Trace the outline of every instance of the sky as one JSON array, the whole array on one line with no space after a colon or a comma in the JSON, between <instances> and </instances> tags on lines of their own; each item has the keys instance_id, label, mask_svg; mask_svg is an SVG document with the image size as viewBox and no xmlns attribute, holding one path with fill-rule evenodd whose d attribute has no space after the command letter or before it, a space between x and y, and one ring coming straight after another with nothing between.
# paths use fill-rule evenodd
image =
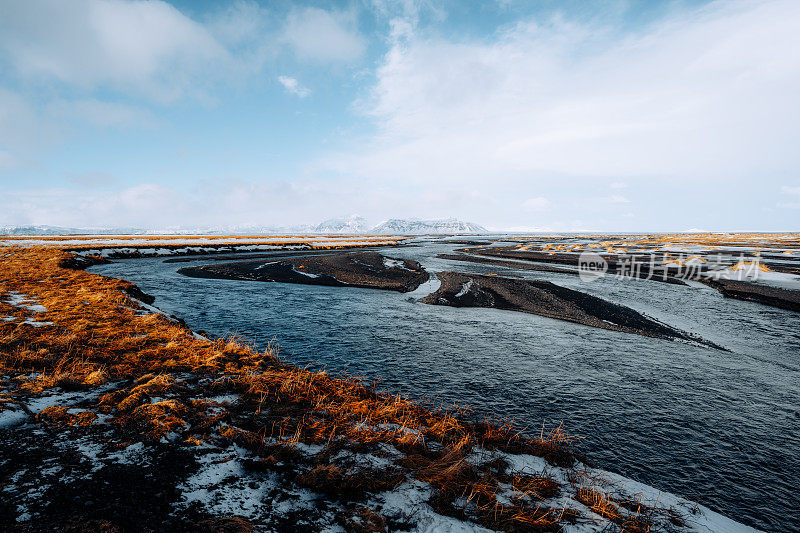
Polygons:
<instances>
[{"instance_id":1,"label":"sky","mask_svg":"<svg viewBox=\"0 0 800 533\"><path fill-rule=\"evenodd\" d=\"M357 0L329 3L274 1L203 2L195 0L0 0L0 226L33 224L80 228L136 227L145 229L284 227L358 214L373 224L389 218L460 218L498 231L796 231L800 229L800 8L798 0L654 1L503 0L482 2Z\"/></svg>"}]
</instances>

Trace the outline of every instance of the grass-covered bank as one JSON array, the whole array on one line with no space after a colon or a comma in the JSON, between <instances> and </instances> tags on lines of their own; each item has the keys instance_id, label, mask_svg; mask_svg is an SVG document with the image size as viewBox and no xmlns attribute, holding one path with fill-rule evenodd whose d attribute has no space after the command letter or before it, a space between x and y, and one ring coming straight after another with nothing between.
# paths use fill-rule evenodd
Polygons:
<instances>
[{"instance_id":1,"label":"grass-covered bank","mask_svg":"<svg viewBox=\"0 0 800 533\"><path fill-rule=\"evenodd\" d=\"M510 423L477 423L458 413L433 411L399 397L379 393L355 379L340 379L286 365L270 349L263 353L234 339L206 340L148 306L133 285L67 267L71 256L53 248L0 248L0 315L13 319L0 321L0 373L3 377L2 448L5 459L24 448L37 451L4 461L0 474L4 481L4 526L36 530L71 521L79 525L100 520L119 530L182 528L217 527L264 528L333 526L350 530L420 529L450 520L471 527L507 530L559 531L566 526L587 530L604 527L630 531L693 529L706 518L675 499L652 505L646 491L622 491L617 479L583 467L569 452L568 439L558 430L537 438L523 436ZM160 481L156 491L126 490L127 484L152 478ZM26 483L42 489L33 503Z\"/></svg>"}]
</instances>

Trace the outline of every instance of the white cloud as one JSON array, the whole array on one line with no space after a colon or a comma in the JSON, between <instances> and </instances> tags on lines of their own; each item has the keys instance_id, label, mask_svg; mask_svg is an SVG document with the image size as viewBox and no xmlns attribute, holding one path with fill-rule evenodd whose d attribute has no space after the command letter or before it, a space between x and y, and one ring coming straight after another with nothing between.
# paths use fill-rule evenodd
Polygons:
<instances>
[{"instance_id":1,"label":"white cloud","mask_svg":"<svg viewBox=\"0 0 800 533\"><path fill-rule=\"evenodd\" d=\"M285 76L279 76L278 80L288 92L296 95L301 98L303 98L309 95L311 91L307 88L300 85L297 79L291 77Z\"/></svg>"},{"instance_id":2,"label":"white cloud","mask_svg":"<svg viewBox=\"0 0 800 533\"><path fill-rule=\"evenodd\" d=\"M219 178L199 181L187 187L168 187L147 179L141 184L131 187L119 188L114 177L93 173L89 175L67 176L70 182L80 181L81 189L51 188L17 189L0 181L0 225L40 224L73 227L129 227L152 228L249 225L284 226L299 223L317 223L325 219L340 216L342 212L358 212L373 223L388 217L417 217L421 219L452 217L468 219L467 212L476 212L487 205L495 207L492 199L477 197L468 191L428 189L399 191L382 187L365 187L362 180L297 179L290 182L264 178L248 180Z\"/></svg>"},{"instance_id":3,"label":"white cloud","mask_svg":"<svg viewBox=\"0 0 800 533\"><path fill-rule=\"evenodd\" d=\"M781 190L782 194L796 196L800 195L800 186L782 186ZM800 198L798 198L797 201L781 202L777 203L777 207L783 208L794 209L800 209Z\"/></svg>"},{"instance_id":4,"label":"white cloud","mask_svg":"<svg viewBox=\"0 0 800 533\"><path fill-rule=\"evenodd\" d=\"M163 0L28 0L24 2L4 2L0 21L0 62L5 61L21 79L47 85L54 81L87 91L108 89L165 103L188 97L213 100L212 88L219 84L235 85L259 72L283 53L291 53L300 59L348 64L363 56L367 41L359 32L356 10L326 10L318 8L293 8L286 14L251 0L242 0L204 14L201 20L195 20Z\"/></svg>"},{"instance_id":5,"label":"white cloud","mask_svg":"<svg viewBox=\"0 0 800 533\"><path fill-rule=\"evenodd\" d=\"M150 111L139 107L94 99L80 99L78 100L57 100L48 104L46 111L49 116L74 121L86 122L96 127L103 128L113 127L117 128L140 127L153 127L158 121Z\"/></svg>"},{"instance_id":6,"label":"white cloud","mask_svg":"<svg viewBox=\"0 0 800 533\"><path fill-rule=\"evenodd\" d=\"M506 231L512 233L520 233L524 234L529 233L538 233L551 232L555 231L552 227L548 226L509 226L511 227L495 228L487 228L491 230L502 231Z\"/></svg>"},{"instance_id":7,"label":"white cloud","mask_svg":"<svg viewBox=\"0 0 800 533\"><path fill-rule=\"evenodd\" d=\"M526 200L522 203L522 207L528 210L535 211L541 211L549 209L551 205L550 201L544 197L534 197Z\"/></svg>"},{"instance_id":8,"label":"white cloud","mask_svg":"<svg viewBox=\"0 0 800 533\"><path fill-rule=\"evenodd\" d=\"M222 11L215 13L209 17L207 27L216 37L218 41L227 43L230 47L239 46L249 46L253 43L263 39L265 32L271 31L269 24L271 17L269 12L254 1L238 1L227 5Z\"/></svg>"},{"instance_id":9,"label":"white cloud","mask_svg":"<svg viewBox=\"0 0 800 533\"><path fill-rule=\"evenodd\" d=\"M163 101L169 101L196 91L196 87L204 85L203 75L210 64L226 60L227 52L202 25L187 17L164 1L75 0L68 3L55 0L33 0L24 2L6 2L0 20L0 52L15 68L19 75L29 79L53 80L88 89L102 87L135 92Z\"/></svg>"},{"instance_id":10,"label":"white cloud","mask_svg":"<svg viewBox=\"0 0 800 533\"><path fill-rule=\"evenodd\" d=\"M245 182L223 181L202 191L147 187L122 191L96 190L0 191L0 218L16 215L47 223L58 218L98 222L114 217L138 225L220 220L279 222L285 218L314 220L356 209L368 216L460 217L500 228L536 222L559 231L586 227L614 229L622 216L609 206L629 209L627 183L638 207L646 195L660 195L647 211L636 209L637 225L649 216L650 229L671 229L675 206L699 212L723 180L729 211L710 213L693 222L710 227L759 201L774 206L776 190L800 169L800 159L793 139L800 137L800 55L800 3L788 0L733 0L680 11L632 34L589 22L527 20L501 28L494 36L445 38L435 33L429 6L423 17L418 16L420 2L374 2L388 24L390 49L377 69L372 87L355 107L377 126L375 135L352 139L350 147L297 171L309 180L267 185L256 176ZM84 121L98 128L146 127L158 121L143 108L156 102L182 102L186 97L213 101L217 87L249 79L272 84L282 71L297 75L277 80L300 97L311 77L301 66L317 68L319 63L346 64L364 56L367 48L355 11L295 8L284 18L252 1L237 2L196 21L163 1L113 0L4 2L0 19L0 63L5 85L26 88L18 94L0 88L0 167L31 161L30 152L64 137L65 124ZM572 222L553 207L535 221L520 207L529 198L532 211L543 208L542 198L585 220ZM308 65L276 64L271 71L268 62L281 54L292 55ZM758 178L762 196L754 195L750 180Z\"/></svg>"},{"instance_id":11,"label":"white cloud","mask_svg":"<svg viewBox=\"0 0 800 533\"><path fill-rule=\"evenodd\" d=\"M60 188L50 188L0 191L0 225L10 225L39 224L72 227L105 227L112 225L118 227L133 226L146 228L167 222L172 223L191 215L191 209L199 207L191 202L185 194L175 189L152 183L146 183L120 190L91 190L97 184L83 183L90 189L79 190ZM77 180L83 180L87 176L77 176ZM107 176L108 180L114 181L112 176Z\"/></svg>"},{"instance_id":12,"label":"white cloud","mask_svg":"<svg viewBox=\"0 0 800 533\"><path fill-rule=\"evenodd\" d=\"M165 103L188 97L208 101L211 97L210 85L222 79L235 65L230 54L202 24L194 21L164 1L76 0L65 3L57 0L30 0L23 2L3 2L0 17L0 69L3 73L0 83L0 167L34 167L41 173L40 157L52 147L72 137L79 128L148 128L161 123L146 106L153 102ZM25 88L13 90L1 86Z\"/></svg>"},{"instance_id":13,"label":"white cloud","mask_svg":"<svg viewBox=\"0 0 800 533\"><path fill-rule=\"evenodd\" d=\"M456 41L413 32L395 42L377 72L377 80L369 97L360 103L360 110L375 120L380 133L323 162L327 169L374 179L476 184L492 175L492 184L513 187L558 175L564 178L551 189L562 191L576 179L668 180L677 183L693 180L740 180L800 168L794 139L800 138L800 99L800 55L788 51L800 48L800 3L793 0L754 1L719 2L660 21L635 34L615 35L607 28L555 19L546 23L524 22L503 29L494 40Z\"/></svg>"},{"instance_id":14,"label":"white cloud","mask_svg":"<svg viewBox=\"0 0 800 533\"><path fill-rule=\"evenodd\" d=\"M97 128L115 128L119 129L138 128L152 128L161 122L148 110L137 106L99 100L90 98L73 100L57 99L36 105L34 97L6 90L0 87L0 168L23 167L39 167L38 156L67 139L81 126L87 125Z\"/></svg>"},{"instance_id":15,"label":"white cloud","mask_svg":"<svg viewBox=\"0 0 800 533\"><path fill-rule=\"evenodd\" d=\"M0 17L0 126L0 168L30 166L52 146L72 136L77 127L112 128L150 128L164 123L147 107L190 99L203 104L214 103L220 89L240 86L249 81L264 79L259 75L272 60L297 48L298 56L344 60L362 54L365 44L355 29L355 14L315 9L294 11L285 24L275 13L251 1L240 1L206 14L200 23L162 0L75 0L67 3L56 0L31 0L23 2L3 2ZM284 88L302 98L311 92L289 76L280 78ZM26 90L18 93L2 87L24 84ZM318 34L311 39L305 32Z\"/></svg>"},{"instance_id":16,"label":"white cloud","mask_svg":"<svg viewBox=\"0 0 800 533\"><path fill-rule=\"evenodd\" d=\"M299 58L327 62L351 62L361 57L366 49L366 41L357 28L357 21L355 12L329 11L313 7L303 9L295 9L288 16L285 29L284 38Z\"/></svg>"},{"instance_id":17,"label":"white cloud","mask_svg":"<svg viewBox=\"0 0 800 533\"><path fill-rule=\"evenodd\" d=\"M240 0L233 3L224 4L223 10L209 13L205 20L205 27L228 52L228 64L223 65L228 81L237 81L259 73L279 56L282 50L281 37L281 18L267 8L251 0Z\"/></svg>"},{"instance_id":18,"label":"white cloud","mask_svg":"<svg viewBox=\"0 0 800 533\"><path fill-rule=\"evenodd\" d=\"M19 166L29 161L37 151L48 148L56 143L62 136L59 128L40 113L27 99L18 93L6 90L0 87L0 169Z\"/></svg>"}]
</instances>

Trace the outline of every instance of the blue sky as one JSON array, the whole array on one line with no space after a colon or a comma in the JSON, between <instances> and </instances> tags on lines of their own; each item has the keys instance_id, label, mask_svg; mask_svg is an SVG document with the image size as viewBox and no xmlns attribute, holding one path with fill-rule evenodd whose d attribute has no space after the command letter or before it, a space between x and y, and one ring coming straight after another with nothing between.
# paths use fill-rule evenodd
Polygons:
<instances>
[{"instance_id":1,"label":"blue sky","mask_svg":"<svg viewBox=\"0 0 800 533\"><path fill-rule=\"evenodd\" d=\"M392 217L457 217L497 229L570 231L799 230L800 219L800 3L794 0L705 2L689 1L390 2L383 0L328 3L75 0L69 2L0 0L0 225L43 224L76 227L180 227L289 226L358 213L373 223Z\"/></svg>"}]
</instances>

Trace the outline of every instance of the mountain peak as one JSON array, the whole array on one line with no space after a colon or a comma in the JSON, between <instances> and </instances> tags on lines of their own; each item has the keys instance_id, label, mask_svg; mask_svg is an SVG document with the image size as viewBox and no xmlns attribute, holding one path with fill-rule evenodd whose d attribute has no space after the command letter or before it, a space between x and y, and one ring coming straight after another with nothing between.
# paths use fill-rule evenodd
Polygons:
<instances>
[{"instance_id":1,"label":"mountain peak","mask_svg":"<svg viewBox=\"0 0 800 533\"><path fill-rule=\"evenodd\" d=\"M431 234L464 234L487 233L486 229L479 225L474 223L461 221L455 218L428 220L412 219L390 219L379 224L371 229L369 233L378 234L395 234L408 235Z\"/></svg>"},{"instance_id":2,"label":"mountain peak","mask_svg":"<svg viewBox=\"0 0 800 533\"><path fill-rule=\"evenodd\" d=\"M332 234L353 234L364 233L369 227L366 220L362 217L358 215L349 215L351 216L340 218L334 218L326 220L314 226L313 230L315 233Z\"/></svg>"}]
</instances>

